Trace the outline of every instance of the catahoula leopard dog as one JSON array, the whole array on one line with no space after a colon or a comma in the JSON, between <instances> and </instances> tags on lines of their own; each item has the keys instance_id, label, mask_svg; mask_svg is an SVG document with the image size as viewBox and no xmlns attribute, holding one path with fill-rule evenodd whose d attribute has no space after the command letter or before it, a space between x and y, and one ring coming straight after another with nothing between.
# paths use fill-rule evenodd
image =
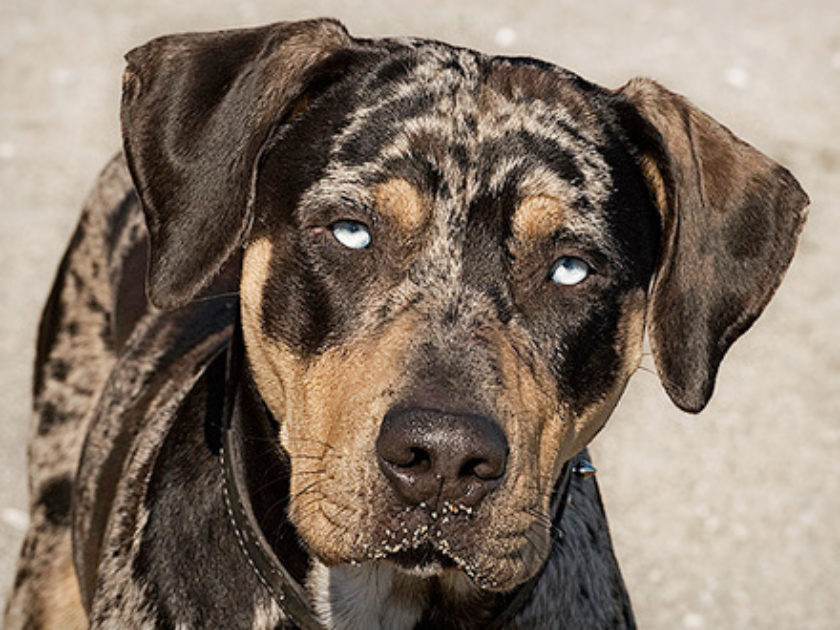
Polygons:
<instances>
[{"instance_id":1,"label":"catahoula leopard dog","mask_svg":"<svg viewBox=\"0 0 840 630\"><path fill-rule=\"evenodd\" d=\"M697 413L708 401L723 354L759 315L775 290L792 256L809 200L791 174L689 103L651 80L635 79L612 91L540 60L491 56L425 39L354 39L334 20L314 20L243 30L162 37L128 53L122 105L123 153L108 165L89 200L61 265L41 322L34 385L37 430L30 448L31 520L6 618L7 628L583 628L635 627L585 447L606 421L642 355L645 331L664 388L678 408Z\"/></svg>"}]
</instances>

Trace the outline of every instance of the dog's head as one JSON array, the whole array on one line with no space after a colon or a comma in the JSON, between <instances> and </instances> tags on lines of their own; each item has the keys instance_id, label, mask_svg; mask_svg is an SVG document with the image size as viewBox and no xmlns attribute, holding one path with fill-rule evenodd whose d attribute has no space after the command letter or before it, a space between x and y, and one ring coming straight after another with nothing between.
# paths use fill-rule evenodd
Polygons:
<instances>
[{"instance_id":1,"label":"dog's head","mask_svg":"<svg viewBox=\"0 0 840 630\"><path fill-rule=\"evenodd\" d=\"M706 404L723 353L763 310L791 258L808 199L789 172L744 143L682 98L647 80L633 80L615 92L598 87L569 72L536 60L492 57L426 40L354 40L337 22L321 20L224 33L165 37L129 53L123 112L126 155L146 213L151 241L149 292L153 304L166 307L184 305L242 245L241 307L248 362L263 397L281 425L279 440L291 460L290 516L311 552L328 565L385 558L429 575L457 565L486 590L508 590L536 572L550 547L549 502L562 465L599 431L640 360L646 323L660 379L676 405L696 413Z\"/></svg>"}]
</instances>

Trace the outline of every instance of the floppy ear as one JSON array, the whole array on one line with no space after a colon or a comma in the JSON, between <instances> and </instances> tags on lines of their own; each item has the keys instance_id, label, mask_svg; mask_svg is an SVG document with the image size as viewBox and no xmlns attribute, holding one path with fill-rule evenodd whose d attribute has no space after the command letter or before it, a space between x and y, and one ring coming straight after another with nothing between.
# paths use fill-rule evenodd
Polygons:
<instances>
[{"instance_id":1,"label":"floppy ear","mask_svg":"<svg viewBox=\"0 0 840 630\"><path fill-rule=\"evenodd\" d=\"M633 79L618 91L620 116L632 143L637 146L644 173L662 214L663 236L659 265L651 290L648 314L650 344L661 381L673 402L684 411L700 412L711 396L720 361L732 343L755 321L775 291L791 259L804 219L808 198L790 172L753 148L684 99L650 80Z\"/></svg>"},{"instance_id":2,"label":"floppy ear","mask_svg":"<svg viewBox=\"0 0 840 630\"><path fill-rule=\"evenodd\" d=\"M165 36L128 52L124 81L121 117L125 155L144 211L150 237L148 296L154 305L165 308L183 305L212 279L243 238L249 223L257 163L264 140L304 90L319 64L354 41L339 22L323 19L310 21L279 23L256 29Z\"/></svg>"}]
</instances>

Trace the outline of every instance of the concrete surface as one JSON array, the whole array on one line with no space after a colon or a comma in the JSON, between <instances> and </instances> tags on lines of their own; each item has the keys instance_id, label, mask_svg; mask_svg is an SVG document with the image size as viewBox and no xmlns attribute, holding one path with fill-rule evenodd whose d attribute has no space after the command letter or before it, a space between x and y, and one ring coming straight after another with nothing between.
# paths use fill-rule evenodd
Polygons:
<instances>
[{"instance_id":1,"label":"concrete surface","mask_svg":"<svg viewBox=\"0 0 840 630\"><path fill-rule=\"evenodd\" d=\"M6 594L26 517L25 446L29 428L29 388L36 322L56 266L86 191L101 166L118 145L117 111L123 51L156 35L181 30L213 29L320 15L337 15L358 35L417 34L507 54L526 54L550 59L604 85L617 86L633 75L646 74L683 93L749 141L792 169L812 197L811 215L798 254L782 288L761 319L724 361L713 402L699 418L682 414L670 405L653 374L642 369L633 379L624 400L594 449L617 548L642 628L784 628L831 629L840 627L840 341L840 141L840 7L835 0L704 2L628 1L460 2L217 1L212 3L40 0L2 0L0 8L0 402L0 592Z\"/></svg>"}]
</instances>

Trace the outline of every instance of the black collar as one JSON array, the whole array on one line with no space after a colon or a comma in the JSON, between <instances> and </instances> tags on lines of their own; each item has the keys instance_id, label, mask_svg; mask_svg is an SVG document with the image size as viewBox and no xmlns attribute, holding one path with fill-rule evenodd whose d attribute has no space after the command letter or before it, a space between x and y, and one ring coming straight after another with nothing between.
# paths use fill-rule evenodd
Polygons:
<instances>
[{"instance_id":1,"label":"black collar","mask_svg":"<svg viewBox=\"0 0 840 630\"><path fill-rule=\"evenodd\" d=\"M244 349L240 324L237 320L225 356L224 397L220 457L224 480L223 491L227 511L236 534L239 545L249 564L260 581L268 590L290 622L301 630L326 630L312 608L304 588L281 561L268 541L254 511L246 478L245 441L241 415L242 371L244 367ZM582 454L578 454L564 465L552 499L552 523L555 532L560 532L560 522L569 498L572 474L588 477L594 470ZM492 630L504 628L526 604L542 574L544 566L535 576L520 586L506 598L503 607L488 628Z\"/></svg>"}]
</instances>

